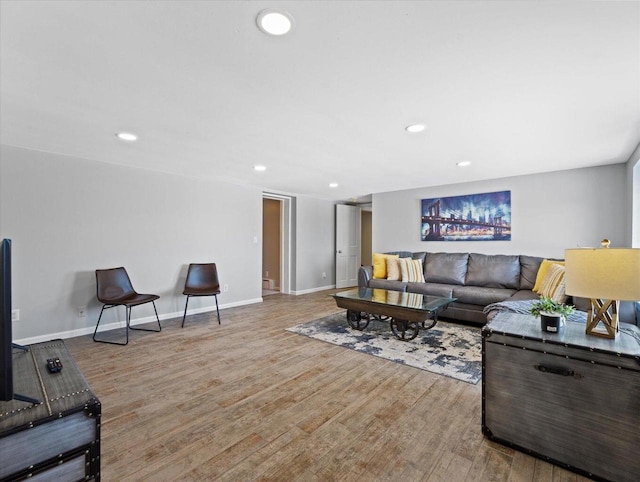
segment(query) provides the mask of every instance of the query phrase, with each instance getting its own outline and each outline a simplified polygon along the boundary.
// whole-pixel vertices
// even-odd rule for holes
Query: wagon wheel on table
[[[402,341],[408,341],[414,339],[418,335],[420,328],[420,324],[417,322],[403,320],[399,320],[394,318],[390,322],[390,326],[391,330],[396,337]]]
[[[422,322],[422,328],[425,329],[430,329],[434,327],[437,323],[437,319],[433,318],[432,318]]]
[[[347,320],[350,327],[357,330],[364,330],[368,326],[370,319],[368,314],[357,311],[351,310],[347,310],[346,315]]]

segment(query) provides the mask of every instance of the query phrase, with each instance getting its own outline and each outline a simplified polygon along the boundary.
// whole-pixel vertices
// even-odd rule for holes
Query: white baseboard
[[[92,334],[95,330],[95,326],[91,326],[78,329],[70,330],[62,332],[51,333],[43,335],[16,340],[13,342],[22,345],[28,345],[62,338],[65,339]],[[262,298],[257,298],[250,300],[244,300],[237,302],[223,304],[219,305],[219,310],[240,306],[264,302]],[[101,324],[99,333],[111,330],[125,327],[125,320],[121,320],[105,324]],[[215,311],[215,305],[205,307],[187,310],[187,315],[191,315],[196,314]],[[132,326],[156,321],[155,315],[147,317],[132,319],[130,323]],[[159,314],[159,320],[164,320],[183,317],[184,311],[169,313]]]
[[[317,292],[322,291],[333,289],[335,288],[335,285],[330,285],[328,286],[315,288],[304,290],[296,291],[292,291],[291,294],[296,295],[301,295],[313,293]]]

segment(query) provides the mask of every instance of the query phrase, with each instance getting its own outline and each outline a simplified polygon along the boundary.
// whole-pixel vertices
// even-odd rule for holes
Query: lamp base
[[[615,300],[611,300],[591,299],[591,304],[587,319],[586,330],[586,334],[596,336],[612,339],[615,339],[618,329],[618,321],[619,301]]]

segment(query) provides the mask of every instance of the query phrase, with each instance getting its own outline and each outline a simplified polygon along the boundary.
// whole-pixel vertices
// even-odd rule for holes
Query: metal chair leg
[[[184,326],[186,316],[188,303],[189,301],[190,295],[187,295],[185,306],[185,308],[182,321],[182,329]]]
[[[157,322],[159,327],[156,331],[156,329],[138,328],[130,327],[131,330],[141,331],[156,332],[160,332],[161,330],[161,326],[155,303],[153,300],[152,302],[156,316]],[[129,315],[129,319],[130,321],[130,317]]]
[[[182,327],[184,327],[185,320],[187,311],[188,303],[191,296],[192,295],[187,295],[187,297],[185,305],[185,309],[183,315],[182,323]],[[219,309],[218,301],[217,299],[217,295],[213,295],[215,299],[216,304],[216,308],[218,323],[221,324]]]
[[[125,343],[106,340],[101,340],[96,338],[97,331],[100,323],[103,312],[106,309],[115,307],[121,305],[103,305],[99,317],[93,336],[93,341],[96,342],[105,343],[124,346],[128,344],[129,340],[129,330],[156,332],[160,332],[162,328],[160,322],[155,302],[152,302],[158,325],[158,329],[136,328],[131,326],[131,315],[132,307],[124,304],[126,311]]]
[[[96,338],[98,327],[104,310],[110,308],[114,307],[115,305],[108,306],[103,304],[95,330],[94,329],[93,340],[95,342],[104,343],[117,345],[124,346],[128,344],[128,337],[129,319],[130,317],[129,310],[127,310],[127,320],[125,330],[125,335],[126,339],[125,343],[106,340],[101,340]]]

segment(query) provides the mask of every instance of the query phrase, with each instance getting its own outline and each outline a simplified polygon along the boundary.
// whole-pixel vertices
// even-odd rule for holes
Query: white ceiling
[[[336,200],[356,198],[377,192],[624,162],[640,142],[640,3],[636,1],[158,1],[0,1],[0,141],[5,144],[100,161],[257,186],[269,190]],[[285,37],[269,37],[256,28],[255,18],[261,10],[274,7],[284,8],[295,18],[295,29]],[[140,136],[136,144],[116,140],[117,131],[132,131]],[[426,123],[427,131],[409,135],[403,127],[416,122]],[[253,172],[254,164],[266,164],[267,172]],[[468,168],[455,167],[460,160],[473,161]],[[340,183],[337,189],[328,188],[330,182]]]

